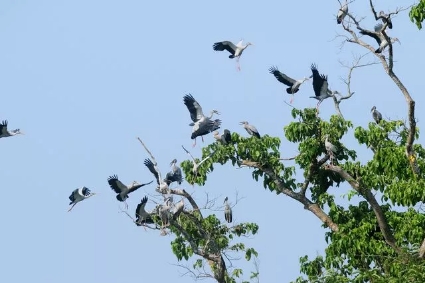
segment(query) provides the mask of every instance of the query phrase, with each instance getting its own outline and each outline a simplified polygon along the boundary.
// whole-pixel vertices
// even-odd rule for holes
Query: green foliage
[[[409,13],[410,20],[417,25],[418,29],[421,29],[422,27],[422,23],[425,18],[425,0],[420,0],[420,1],[417,5],[412,7]]]

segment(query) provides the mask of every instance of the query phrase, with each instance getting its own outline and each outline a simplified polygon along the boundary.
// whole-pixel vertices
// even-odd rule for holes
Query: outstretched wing
[[[108,178],[108,184],[110,185],[111,189],[115,191],[118,194],[123,193],[121,192],[125,191],[129,189],[119,180],[118,179],[117,175],[113,175]]]
[[[144,211],[145,213],[145,206],[148,200],[148,198],[146,195],[145,197],[141,199],[141,201],[137,206],[135,214],[136,217],[140,217],[143,213]]]
[[[188,94],[183,97],[184,104],[187,106],[188,111],[189,110],[191,118],[193,122],[196,122],[201,119],[204,115],[202,109],[202,108],[200,105],[194,98],[191,94]]]
[[[283,73],[279,71],[277,67],[273,66],[270,69],[269,67],[269,72],[274,75],[277,80],[282,83],[288,86],[293,86],[293,85],[296,81],[293,79],[287,76]]]
[[[235,55],[235,52],[237,48],[232,42],[228,41],[221,41],[223,42],[218,42],[214,43],[213,48],[214,51],[222,51],[226,50],[232,54],[233,55]]]
[[[3,120],[1,124],[0,125],[0,135],[2,134],[6,134],[7,132],[7,128],[8,122],[7,120]]]
[[[328,88],[327,77],[327,76],[319,74],[319,73],[315,64],[313,64],[312,63],[311,68],[313,79],[313,87],[315,94],[316,97],[319,97],[321,93],[322,89],[326,88],[327,89]]]
[[[145,165],[149,170],[155,177],[157,181],[158,186],[160,184],[159,175],[155,168],[154,164],[153,163],[150,159],[145,159],[144,162]]]
[[[78,189],[75,189],[71,194],[69,197],[69,200],[72,202],[76,201],[75,200],[75,195],[78,194]]]

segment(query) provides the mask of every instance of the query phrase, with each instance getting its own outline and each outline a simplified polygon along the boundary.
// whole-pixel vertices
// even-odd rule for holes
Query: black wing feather
[[[319,97],[321,92],[321,88],[322,88],[324,82],[327,81],[327,76],[320,74],[319,73],[315,64],[311,64],[311,69],[313,77],[313,87],[316,97]]]
[[[158,186],[160,184],[159,175],[155,168],[154,164],[153,163],[150,159],[146,159],[145,158],[144,163],[152,174],[154,175],[157,181]]]
[[[274,75],[277,80],[282,83],[288,86],[293,86],[296,81],[293,79],[287,76],[283,73],[279,71],[277,67],[273,66],[269,68],[269,72]]]
[[[226,50],[233,55],[235,55],[235,50],[231,47],[229,43],[233,44],[232,45],[234,44],[228,41],[224,41],[222,42],[218,42],[214,43],[213,47],[214,51],[222,51]]]
[[[188,94],[183,97],[184,104],[188,107],[186,108],[189,110],[191,118],[193,122],[197,122],[200,118],[199,116],[203,116],[202,108],[200,105],[194,98],[191,94]]]
[[[118,194],[122,193],[127,187],[119,180],[117,175],[113,175],[108,178],[108,184],[110,185],[111,189],[115,191]]]

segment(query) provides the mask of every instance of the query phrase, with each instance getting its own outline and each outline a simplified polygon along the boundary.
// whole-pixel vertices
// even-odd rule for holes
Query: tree
[[[422,23],[425,18],[425,0],[420,0],[418,4],[412,7],[409,13],[409,18],[410,16],[411,21],[417,25],[418,29],[421,29],[422,27]]]

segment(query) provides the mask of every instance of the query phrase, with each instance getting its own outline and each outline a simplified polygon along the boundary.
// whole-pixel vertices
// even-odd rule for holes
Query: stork
[[[373,106],[371,110],[372,116],[376,123],[377,124],[379,124],[382,119],[382,115],[378,110],[377,111],[375,106]]]
[[[1,124],[0,125],[0,138],[8,137],[13,136],[20,134],[25,134],[19,130],[21,129],[10,130],[10,132],[7,128],[8,122],[7,120],[3,120]]]
[[[315,96],[311,96],[310,98],[314,98],[320,101],[317,103],[316,110],[318,111],[319,106],[322,102],[324,100],[327,98],[331,97],[336,94],[340,94],[339,93],[338,91],[332,91],[328,89],[328,85],[327,76],[320,74],[315,64],[311,64],[311,68],[313,80],[313,89],[315,93]]]
[[[370,31],[364,29],[360,31],[360,34],[365,35],[367,35],[375,39],[379,46],[375,51],[375,53],[382,53],[382,52],[389,44],[382,32],[382,28],[383,28],[382,24],[378,24],[374,26],[375,32]],[[390,38],[391,44],[395,42],[401,43],[398,38],[394,37],[395,38]]]
[[[171,168],[172,166],[172,171],[167,173],[164,181],[169,185],[173,182],[177,182],[180,185],[182,182],[183,181],[182,172],[181,168],[176,165],[177,163],[177,159],[173,159],[170,164]]]
[[[222,143],[223,145],[227,145],[227,144],[231,143],[231,134],[229,130],[227,129],[226,129],[222,132],[224,133],[220,135],[218,131],[214,131],[213,134],[214,138],[218,141]]]
[[[175,204],[173,212],[173,220],[177,220],[184,208],[184,198],[182,198],[179,202]]]
[[[255,126],[254,126],[250,124],[246,121],[242,121],[241,123],[240,121],[240,125],[244,125],[243,126],[248,133],[249,135],[254,136],[258,138],[262,138],[261,137],[258,131]]]
[[[280,82],[285,85],[289,86],[286,90],[287,93],[292,95],[291,98],[290,103],[292,104],[294,96],[294,94],[298,92],[299,88],[305,81],[309,80],[308,76],[298,80],[296,80],[289,77],[285,74],[279,71],[277,67],[273,66],[269,68],[269,72],[274,75],[275,78]],[[310,78],[312,77],[311,75]]]
[[[330,136],[326,135],[325,136],[325,148],[330,157],[331,163],[333,163],[334,157],[334,153],[337,153],[337,148],[336,146],[329,142],[328,137]]]
[[[229,58],[231,59],[236,58],[237,66],[238,71],[240,71],[239,59],[243,52],[248,46],[253,45],[253,44],[249,42],[245,45],[243,45],[243,39],[241,39],[236,45],[229,41],[225,41],[219,42],[214,43],[213,48],[214,51],[222,51],[226,50],[230,53]]]
[[[228,203],[228,198],[227,196],[224,200],[225,208],[224,212],[225,216],[225,220],[229,223],[233,222],[232,221],[232,210],[229,204]]]
[[[165,235],[166,233],[164,229],[165,227],[169,226],[169,222],[171,205],[170,199],[166,198],[163,204],[157,206],[157,213],[160,218],[162,222],[161,229],[161,235]]]
[[[192,171],[194,174],[196,179],[198,169],[202,163],[203,165],[203,163],[214,155],[215,151],[210,154],[198,163],[188,150],[182,145],[182,147],[187,154],[191,157],[193,165]]]
[[[217,119],[215,120],[211,120],[214,114],[221,115],[217,110],[212,110],[210,116],[206,117],[203,113],[202,108],[198,102],[194,98],[191,94],[186,94],[183,98],[184,103],[190,113],[190,116],[193,123],[190,123],[189,126],[193,126],[192,131],[191,139],[195,139],[193,146],[196,146],[196,137],[201,136],[203,142],[204,141],[202,136],[219,129],[221,124],[221,120]]]
[[[86,199],[96,194],[97,193],[91,192],[87,187],[83,186],[85,187],[75,189],[71,194],[69,197],[70,202],[69,205],[73,205],[69,208],[68,212],[70,212],[77,203]]]
[[[126,210],[127,208],[128,210],[128,205],[126,202],[126,199],[129,198],[129,194],[135,191],[141,187],[151,184],[153,181],[144,184],[140,184],[136,181],[132,181],[134,182],[130,185],[128,186],[125,185],[119,180],[117,175],[113,175],[108,178],[108,184],[110,185],[111,189],[117,193],[116,197],[118,201],[123,202],[125,203]]]
[[[392,21],[390,17],[390,15],[384,13],[384,11],[380,11],[378,18],[379,20],[380,18],[385,25],[387,23],[388,28],[391,29],[392,29],[393,25],[392,26]]]
[[[145,197],[141,199],[141,201],[137,206],[135,213],[136,219],[135,223],[137,226],[141,226],[145,224],[154,224],[154,222],[150,213],[146,212],[145,207],[148,200],[148,198],[146,195]]]
[[[348,12],[348,5],[347,0],[346,2],[339,10],[337,14],[337,24],[341,24],[344,19],[346,16]]]
[[[145,159],[144,162],[145,165],[149,170],[155,177],[158,185],[156,190],[162,194],[169,194],[170,190],[168,184],[165,180],[162,179],[161,174],[157,166],[157,164],[155,164],[149,159]]]

